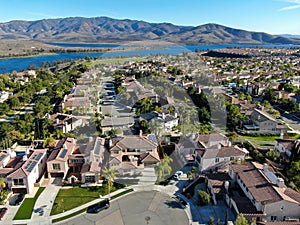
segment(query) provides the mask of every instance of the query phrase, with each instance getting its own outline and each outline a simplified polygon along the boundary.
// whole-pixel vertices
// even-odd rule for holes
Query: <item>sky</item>
[[[216,23],[235,28],[243,29],[251,31],[260,31],[272,34],[296,34],[300,35],[300,0],[1,0],[0,13],[0,22],[7,22],[13,20],[36,20],[52,18],[59,18],[80,16],[85,17],[91,17],[106,16],[118,19],[132,19],[158,23],[167,22],[179,25],[188,25],[195,26],[210,23]]]

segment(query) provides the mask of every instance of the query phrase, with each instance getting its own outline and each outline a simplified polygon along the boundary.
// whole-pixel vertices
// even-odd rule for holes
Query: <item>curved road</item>
[[[189,224],[187,215],[178,202],[167,195],[163,193],[155,191],[144,191],[142,192],[135,192],[133,193],[112,201],[109,208],[96,214],[91,214],[85,213],[71,219],[56,224],[65,225],[91,225],[89,224],[98,225],[140,225],[147,224],[145,218],[150,217],[148,224],[151,225],[187,225]]]

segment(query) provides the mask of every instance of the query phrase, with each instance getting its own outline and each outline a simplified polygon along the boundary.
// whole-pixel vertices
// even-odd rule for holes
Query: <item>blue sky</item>
[[[300,0],[46,0],[6,0],[1,2],[0,13],[0,22],[6,22],[12,20],[35,20],[49,18],[58,18],[76,16],[90,17],[105,16],[121,19],[133,19],[142,20],[150,22],[169,22],[179,25],[199,25],[207,23],[217,23],[232,27],[255,31],[261,31],[273,34],[300,34]]]

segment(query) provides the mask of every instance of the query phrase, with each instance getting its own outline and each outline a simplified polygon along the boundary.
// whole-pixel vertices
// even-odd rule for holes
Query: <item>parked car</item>
[[[0,220],[2,220],[2,219],[6,213],[8,209],[5,207],[3,208],[1,208],[0,211]]]
[[[87,212],[90,213],[97,213],[105,209],[108,209],[110,207],[110,203],[108,199],[107,199],[103,201],[93,205],[88,208]]]
[[[25,196],[25,195],[21,193],[19,194],[18,195],[15,201],[15,205],[20,205],[22,202]]]

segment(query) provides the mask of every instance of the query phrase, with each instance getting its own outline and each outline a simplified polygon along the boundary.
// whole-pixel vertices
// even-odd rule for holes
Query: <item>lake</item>
[[[220,45],[186,46],[174,46],[162,47],[159,49],[129,50],[127,51],[117,51],[102,53],[59,53],[52,55],[40,56],[36,56],[24,58],[14,58],[0,59],[0,74],[6,73],[10,73],[14,71],[20,71],[28,69],[30,66],[41,67],[43,62],[47,62],[52,63],[58,60],[73,60],[81,58],[88,56],[93,58],[98,57],[108,58],[117,57],[142,56],[155,55],[160,54],[171,55],[175,55],[184,52],[195,51],[195,49],[203,50],[212,49],[210,50],[231,47],[254,47],[275,48],[273,47],[282,48],[287,48],[294,47],[294,45],[265,45],[227,44],[218,44]],[[114,44],[83,44],[61,43],[50,43],[56,45],[60,44],[60,47],[69,47],[92,48],[116,48],[112,46],[123,47],[125,46]]]

